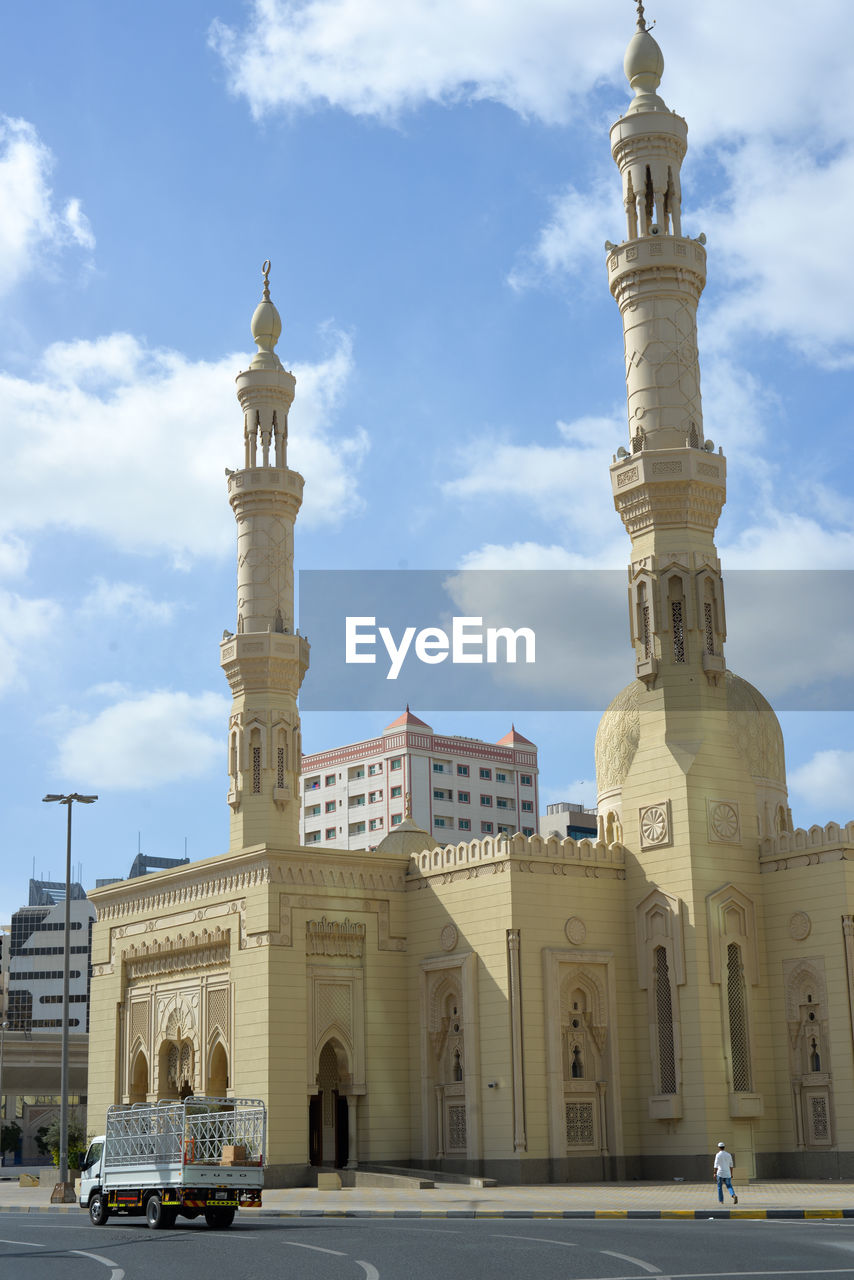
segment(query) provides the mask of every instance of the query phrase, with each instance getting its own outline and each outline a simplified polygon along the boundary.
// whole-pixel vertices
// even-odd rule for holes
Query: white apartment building
[[[51,1031],[61,1033],[64,950],[65,883],[30,880],[29,906],[22,907],[12,915],[9,942],[7,1013],[11,1031]],[[87,1035],[90,956],[90,926],[96,915],[80,884],[72,883],[70,900],[69,1035]]]
[[[301,844],[353,849],[373,847],[408,814],[439,843],[453,843],[497,834],[538,833],[538,771],[536,746],[514,728],[496,744],[468,737],[439,735],[407,709],[375,738],[302,757],[300,834]]]

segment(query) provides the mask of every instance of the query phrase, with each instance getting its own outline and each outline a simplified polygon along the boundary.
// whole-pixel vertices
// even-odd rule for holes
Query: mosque
[[[484,1174],[509,1183],[638,1178],[707,1178],[716,1142],[726,1140],[741,1177],[854,1177],[854,842],[854,825],[794,830],[788,808],[783,743],[775,713],[759,692],[725,667],[725,594],[713,534],[725,500],[726,460],[703,429],[695,315],[707,272],[704,240],[683,233],[680,182],[688,126],[658,95],[664,59],[640,8],[623,64],[634,96],[610,132],[625,205],[625,239],[606,246],[608,282],[623,318],[629,434],[610,467],[615,505],[630,537],[630,635],[637,676],[608,706],[597,732],[598,840],[503,835],[440,848],[408,817],[373,852],[299,845],[300,685],[309,664],[309,644],[293,627],[293,533],[304,482],[287,462],[288,418],[296,383],[275,352],[282,325],[267,283],[251,324],[257,352],[236,379],[246,455],[227,480],[238,545],[236,624],[223,638],[219,658],[234,697],[228,728],[230,843],[227,853],[94,891],[88,1116],[96,1132],[108,1105],[204,1093],[264,1098],[269,1108],[269,1185],[306,1185],[318,1166],[402,1166]]]

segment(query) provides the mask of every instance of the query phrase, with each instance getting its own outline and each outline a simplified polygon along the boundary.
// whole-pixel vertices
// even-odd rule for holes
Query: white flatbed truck
[[[266,1138],[266,1108],[261,1100],[191,1096],[185,1100],[109,1107],[105,1133],[92,1140],[81,1168],[80,1207],[87,1208],[93,1225],[103,1226],[113,1214],[145,1215],[151,1229],[172,1228],[179,1214],[190,1219],[203,1214],[209,1228],[229,1228],[239,1206],[261,1206]]]

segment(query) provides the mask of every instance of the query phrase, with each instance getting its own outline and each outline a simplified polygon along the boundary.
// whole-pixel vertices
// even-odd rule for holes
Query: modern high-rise
[[[373,848],[407,816],[442,844],[484,836],[522,834],[530,836],[538,831],[538,771],[536,746],[513,727],[496,744],[469,737],[439,734],[407,708],[376,737],[305,756],[302,760],[300,833],[302,844],[351,849]]]

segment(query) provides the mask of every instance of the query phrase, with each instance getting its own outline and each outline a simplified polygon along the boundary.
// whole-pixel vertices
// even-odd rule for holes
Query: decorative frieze
[[[201,934],[190,933],[187,937],[180,934],[173,939],[169,938],[148,944],[144,941],[137,946],[132,944],[122,956],[128,981],[141,977],[196,968],[228,965],[230,956],[230,931],[217,928],[213,931],[203,930]]]
[[[366,931],[365,924],[358,922],[351,922],[348,918],[343,921],[330,920],[325,915],[319,920],[309,920],[306,924],[306,955],[344,956],[360,959],[364,953]]]

